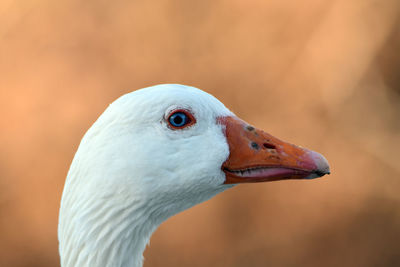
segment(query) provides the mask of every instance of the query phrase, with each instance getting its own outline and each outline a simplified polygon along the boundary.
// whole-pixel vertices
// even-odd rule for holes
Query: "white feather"
[[[61,204],[59,222],[59,247],[62,267],[91,266],[117,267],[124,266],[142,267],[142,254],[154,230],[164,221],[171,216],[208,199],[232,186],[224,185],[225,176],[220,167],[229,155],[229,148],[221,126],[216,121],[218,116],[233,115],[230,111],[214,97],[196,88],[180,85],[159,85],[140,90],[124,95],[111,104],[84,136],[73,160],[66,181]],[[167,114],[178,107],[190,110],[196,118],[196,124],[181,130],[171,130],[167,125]]]

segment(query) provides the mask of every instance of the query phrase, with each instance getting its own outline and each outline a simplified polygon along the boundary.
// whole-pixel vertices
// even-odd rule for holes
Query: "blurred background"
[[[320,152],[328,158],[332,168],[331,176],[311,181],[286,181],[238,186],[202,204],[171,218],[156,231],[145,253],[145,267],[172,266],[400,266],[400,0],[311,0],[295,1],[261,0],[255,1],[233,0],[165,0],[155,1],[133,0],[99,1],[58,0],[0,0],[0,266],[59,266],[57,234],[58,210],[63,186],[69,166],[83,134],[111,102],[124,93],[158,83],[182,83],[200,88],[216,96],[238,115],[254,125],[280,138]]]

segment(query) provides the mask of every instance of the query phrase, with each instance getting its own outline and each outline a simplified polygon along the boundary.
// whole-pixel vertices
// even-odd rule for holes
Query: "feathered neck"
[[[107,205],[107,196],[101,202],[97,201],[97,205],[94,203],[87,203],[85,208],[86,212],[77,218],[75,222],[64,222],[65,225],[61,225],[61,229],[64,229],[63,238],[60,247],[61,263],[62,267],[87,266],[122,267],[128,266],[137,267],[141,267],[143,260],[143,253],[153,231],[158,227],[159,223],[153,220],[152,211],[137,203],[129,201],[121,202],[121,206]]]
[[[223,104],[211,96],[197,89],[173,85],[165,85],[137,91],[123,96],[111,104],[86,133],[81,142],[70,167],[64,188],[60,209],[58,239],[62,267],[90,266],[119,267],[142,267],[142,254],[153,231],[166,219],[184,210],[209,199],[233,185],[224,185],[225,176],[221,166],[230,153],[222,125],[217,122],[217,117],[233,114]],[[175,131],[170,129],[167,119],[169,113],[177,109],[187,109],[196,115],[197,123],[187,130]]]

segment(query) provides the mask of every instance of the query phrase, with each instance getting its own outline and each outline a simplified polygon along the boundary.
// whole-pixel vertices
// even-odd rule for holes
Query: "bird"
[[[152,234],[160,224],[172,216],[239,184],[294,179],[313,179],[330,173],[330,167],[325,157],[314,151],[287,143],[243,121],[212,95],[194,87],[177,84],[160,84],[125,94],[110,104],[84,135],[76,152],[67,175],[61,199],[58,228],[59,252],[62,267],[141,267],[143,263],[143,253]]]

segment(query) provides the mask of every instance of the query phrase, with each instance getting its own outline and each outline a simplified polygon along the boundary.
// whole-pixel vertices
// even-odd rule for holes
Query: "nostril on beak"
[[[268,143],[263,143],[263,147],[267,149],[276,149],[276,146],[272,144]]]

